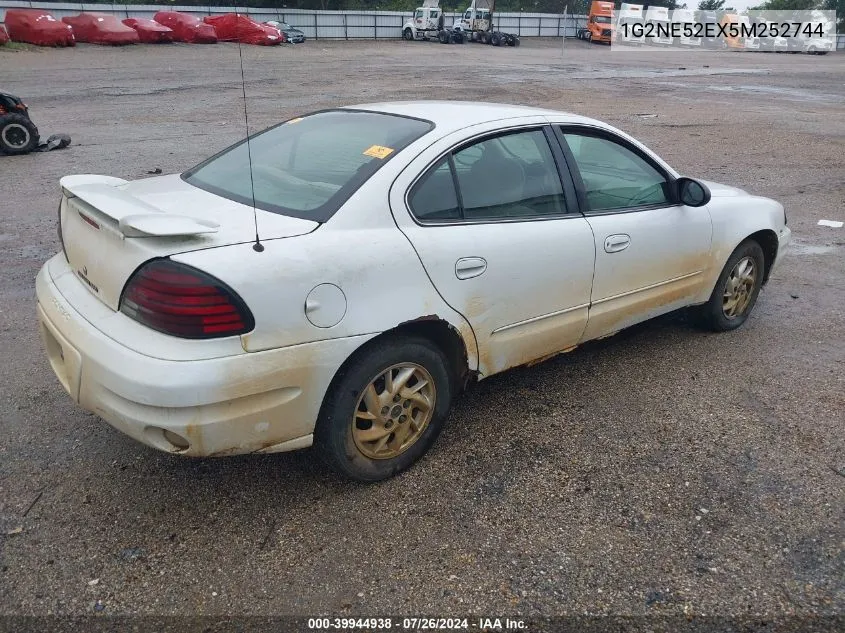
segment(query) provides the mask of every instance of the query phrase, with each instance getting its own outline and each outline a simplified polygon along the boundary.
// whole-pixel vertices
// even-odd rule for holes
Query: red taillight
[[[120,303],[120,311],[135,320],[157,331],[184,338],[211,338],[238,335],[250,331],[254,326],[254,320],[249,310],[240,298],[222,282],[203,272],[186,265],[166,259],[155,259],[145,264],[134,273],[124,289]]]

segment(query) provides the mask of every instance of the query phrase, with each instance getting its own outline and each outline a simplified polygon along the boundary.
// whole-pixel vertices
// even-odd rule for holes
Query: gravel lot
[[[68,132],[74,143],[68,150],[0,159],[0,423],[0,614],[235,615],[449,615],[560,614],[778,616],[844,615],[845,603],[845,230],[817,226],[818,219],[845,220],[845,57],[734,53],[620,54],[599,46],[525,39],[519,49],[392,42],[311,42],[293,48],[243,48],[251,125],[257,129],[298,112],[357,102],[415,98],[474,99],[548,106],[602,118],[642,139],[681,172],[728,183],[784,202],[795,241],[787,260],[762,294],[752,319],[737,332],[704,335],[673,314],[540,365],[508,372],[477,385],[460,401],[432,453],[409,472],[379,485],[339,482],[306,452],[209,460],[180,460],[137,444],[76,407],[54,378],[41,348],[34,317],[34,277],[41,264],[59,248],[55,227],[58,178],[69,173],[104,173],[132,180],[154,169],[178,172],[242,137],[244,130],[236,45],[105,48],[81,45],[71,50],[0,51],[0,89],[24,97],[42,134]]]

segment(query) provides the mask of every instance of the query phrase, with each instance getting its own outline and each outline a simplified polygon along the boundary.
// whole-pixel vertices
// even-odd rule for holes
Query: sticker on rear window
[[[374,158],[383,159],[393,153],[394,149],[387,147],[377,145],[373,145],[366,149],[363,153],[363,155],[372,157]]]

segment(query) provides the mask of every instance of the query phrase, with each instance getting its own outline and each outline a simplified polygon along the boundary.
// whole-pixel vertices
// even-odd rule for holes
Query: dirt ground
[[[515,370],[482,382],[463,397],[431,454],[415,467],[392,481],[367,486],[337,480],[307,452],[210,460],[181,460],[139,445],[75,406],[53,377],[37,335],[33,276],[59,247],[55,229],[59,177],[69,173],[102,173],[134,180],[155,169],[178,172],[244,136],[237,46],[96,47],[0,53],[0,89],[24,97],[43,135],[67,131],[74,142],[67,150],[0,160],[0,614],[149,615],[223,614],[468,615],[788,616],[843,615],[845,604],[845,230],[817,226],[818,219],[845,220],[845,57],[739,53],[615,53],[604,47],[526,39],[519,49],[394,42],[310,42],[292,48],[243,48],[250,124],[257,129],[297,113],[335,105],[413,98],[484,100],[546,106],[604,119],[643,140],[682,173],[735,185],[784,202],[795,238],[787,259],[763,292],[751,320],[739,331],[713,336],[693,329],[681,315],[670,315],[532,368]]]

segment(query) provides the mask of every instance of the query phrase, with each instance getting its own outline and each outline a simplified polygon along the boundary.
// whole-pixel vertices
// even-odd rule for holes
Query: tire
[[[512,46],[516,47],[520,46],[520,38],[516,36],[513,37],[513,42]]]
[[[592,43],[592,33],[589,31],[587,31],[584,36],[586,40],[588,43]]]
[[[465,38],[462,32],[457,31],[452,33],[452,39],[453,43],[457,44],[461,44],[465,43]]]
[[[438,40],[439,40],[441,44],[448,44],[449,42],[449,34],[444,31],[440,31],[438,34]]]
[[[483,44],[487,44],[488,42],[488,35],[486,31],[485,32],[481,32],[479,35],[479,41]]]
[[[501,36],[498,32],[494,32],[491,37],[490,42],[493,46],[497,46],[497,47],[501,45]]]
[[[693,309],[693,316],[700,326],[708,330],[720,332],[736,329],[744,323],[753,309],[759,294],[765,272],[765,263],[763,251],[758,242],[749,239],[741,243],[730,256],[718,279],[708,302]],[[753,265],[753,279],[750,283],[747,278],[737,286],[734,281],[748,274],[748,269],[741,266]],[[734,298],[738,303],[730,305]],[[736,287],[737,292],[732,292],[732,287]]]
[[[413,41],[414,37],[413,32],[410,28],[406,28],[403,32],[403,38],[407,41]]]
[[[441,431],[450,411],[455,382],[449,372],[447,360],[441,351],[424,339],[413,337],[391,337],[376,342],[356,356],[333,380],[325,399],[315,431],[315,442],[325,461],[339,474],[355,480],[371,482],[383,480],[405,470],[427,452]],[[384,375],[389,370],[396,380],[403,369],[414,371],[407,383],[412,389],[425,379],[425,385],[414,393],[421,398],[418,402],[435,401],[427,412],[415,406],[413,401],[400,395],[390,398]],[[368,403],[365,393],[371,385],[373,389],[372,404]],[[397,438],[397,432],[409,434],[404,445]],[[377,433],[372,439],[367,433],[370,429]],[[371,409],[377,410],[376,418],[372,417]],[[414,418],[420,426],[413,425]]]
[[[36,127],[28,117],[15,113],[0,115],[0,152],[12,155],[26,154],[37,148],[39,140],[39,135]]]

